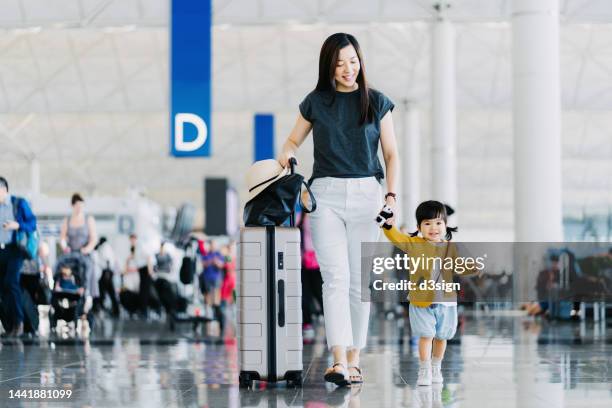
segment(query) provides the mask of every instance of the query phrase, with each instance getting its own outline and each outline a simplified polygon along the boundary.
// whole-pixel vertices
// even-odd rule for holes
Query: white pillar
[[[515,242],[541,241],[562,241],[562,222],[560,113],[559,37],[559,13],[558,0],[513,0],[512,21],[514,160],[514,220]],[[525,361],[533,361],[534,355],[526,355],[516,360],[515,372],[519,373],[516,390],[515,405],[521,408],[536,393],[545,392],[547,396],[555,396],[554,406],[563,406],[562,387],[537,383],[533,371],[523,369]],[[519,262],[515,267],[513,283],[516,294],[535,286],[536,269],[523,267]],[[522,260],[534,245],[519,245],[517,257]],[[532,350],[528,345],[521,350]]]
[[[563,240],[562,221],[561,166],[561,149],[560,124],[561,120],[559,46],[559,11],[558,0],[514,0],[512,18],[513,54],[513,111],[514,133],[514,205],[515,241],[559,241]]]
[[[41,191],[40,188],[40,165],[38,160],[34,158],[30,162],[31,189],[31,194],[34,196],[39,195]]]
[[[421,167],[420,156],[420,130],[419,113],[418,109],[413,102],[407,100],[403,101],[404,109],[404,116],[403,131],[401,147],[401,189],[402,193],[401,200],[402,205],[401,218],[402,223],[407,225],[408,231],[412,232],[416,230],[416,223],[415,216],[416,208],[421,201],[420,190]]]
[[[432,79],[432,182],[433,186],[432,199],[444,202],[456,209],[457,203],[457,170],[456,147],[456,103],[455,90],[456,86],[455,63],[455,34],[453,25],[445,16],[445,11],[448,7],[449,1],[441,1],[436,7],[438,15],[432,30],[432,57],[431,61]]]

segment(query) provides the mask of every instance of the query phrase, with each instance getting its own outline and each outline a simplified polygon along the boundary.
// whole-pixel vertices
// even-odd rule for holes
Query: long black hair
[[[370,101],[370,94],[366,77],[364,59],[358,42],[355,37],[350,34],[344,33],[335,33],[328,37],[323,44],[320,52],[318,81],[315,90],[333,95],[332,102],[335,97],[336,86],[335,79],[335,71],[340,50],[345,47],[352,45],[356,51],[360,65],[360,69],[356,80],[359,86],[360,100],[360,125],[372,121],[374,116],[373,107]]]
[[[420,203],[416,210],[417,231],[409,235],[413,236],[417,236],[420,229],[420,225],[424,220],[440,218],[447,224],[447,219],[449,215],[453,214],[454,210],[449,206],[434,200],[430,200]],[[445,239],[449,242],[452,238],[452,232],[458,232],[458,227],[450,227],[447,225]]]

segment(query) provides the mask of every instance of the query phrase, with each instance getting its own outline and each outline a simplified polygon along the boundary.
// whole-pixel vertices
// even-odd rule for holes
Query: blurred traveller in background
[[[219,309],[220,301],[220,289],[223,277],[222,274],[224,266],[224,259],[222,255],[217,249],[214,239],[209,241],[207,254],[203,256],[203,271],[200,277],[200,287],[205,298],[206,308],[206,315],[210,318],[218,319],[220,311]]]
[[[140,298],[139,294],[140,288],[140,278],[138,264],[136,258],[136,248],[133,244],[130,248],[130,252],[126,260],[124,269],[122,275],[122,285],[119,298],[122,306],[124,307],[131,317],[140,310]]]
[[[140,313],[142,318],[147,319],[149,318],[149,308],[152,307],[156,309],[160,307],[159,302],[154,292],[153,283],[153,266],[152,257],[146,253],[144,249],[138,242],[138,237],[134,232],[130,236],[130,252],[134,266],[137,268],[140,279],[138,294],[139,292]]]
[[[98,299],[97,306],[103,309],[106,296],[110,298],[112,306],[111,315],[115,318],[119,316],[119,304],[114,284],[114,280],[115,272],[119,269],[113,249],[106,237],[101,237],[100,240],[96,246],[93,254],[96,266],[101,270],[100,274],[100,278],[98,282],[99,290],[100,295]]]
[[[236,258],[235,243],[231,242],[230,244],[224,246],[222,250],[222,254],[224,258],[223,277],[220,292],[221,306],[221,310],[219,315],[220,319],[221,336],[223,335],[225,327],[225,317],[229,307],[234,303],[234,293],[236,282]]]
[[[49,248],[46,242],[40,242],[38,248],[37,255],[32,259],[25,259],[21,271],[20,282],[22,290],[22,305],[24,312],[24,333],[29,335],[38,336],[40,318],[39,314],[38,305],[46,305],[50,304],[51,296],[51,291],[49,283],[52,278],[50,268],[45,266],[45,262],[48,255]]]
[[[94,299],[99,297],[98,279],[95,275],[95,270],[93,261],[91,254],[95,247],[98,240],[95,221],[93,216],[87,216],[84,211],[84,198],[78,193],[74,193],[71,198],[72,212],[70,216],[65,218],[62,224],[60,232],[60,244],[64,253],[69,253],[75,256],[81,256],[86,266],[85,275],[85,284],[86,294]]]
[[[22,266],[25,256],[17,247],[15,240],[15,231],[32,232],[36,230],[36,218],[26,200],[22,198],[9,195],[9,184],[5,178],[0,177],[0,278],[2,302],[2,306],[6,314],[2,322],[7,336],[21,336],[23,332],[24,313],[23,309],[20,282],[20,277]]]
[[[172,325],[172,319],[175,318],[178,299],[178,295],[176,283],[172,272],[173,266],[173,262],[172,258],[166,249],[168,244],[162,241],[159,251],[155,256],[155,288],[158,294],[160,301],[166,312],[168,318]]]
[[[50,283],[52,280],[52,269],[48,263],[49,247],[46,242],[40,242],[36,259],[25,260],[23,264],[20,281],[22,289],[27,291],[33,303],[37,305],[48,305],[51,299],[51,292]]]

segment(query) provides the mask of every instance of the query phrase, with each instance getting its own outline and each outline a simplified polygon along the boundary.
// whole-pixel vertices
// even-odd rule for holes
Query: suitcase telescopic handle
[[[288,162],[290,167],[290,174],[295,174],[295,168],[297,164],[297,161],[295,157],[290,157]],[[290,216],[290,227],[295,227],[295,208],[294,208]]]

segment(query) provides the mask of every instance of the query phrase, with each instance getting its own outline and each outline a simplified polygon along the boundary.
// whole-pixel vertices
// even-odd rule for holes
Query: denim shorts
[[[410,304],[409,309],[409,315],[411,331],[413,336],[422,337],[435,337],[436,339],[449,340],[455,335],[456,331],[458,318],[456,305],[450,306],[439,304],[433,304],[427,307],[418,307]]]

